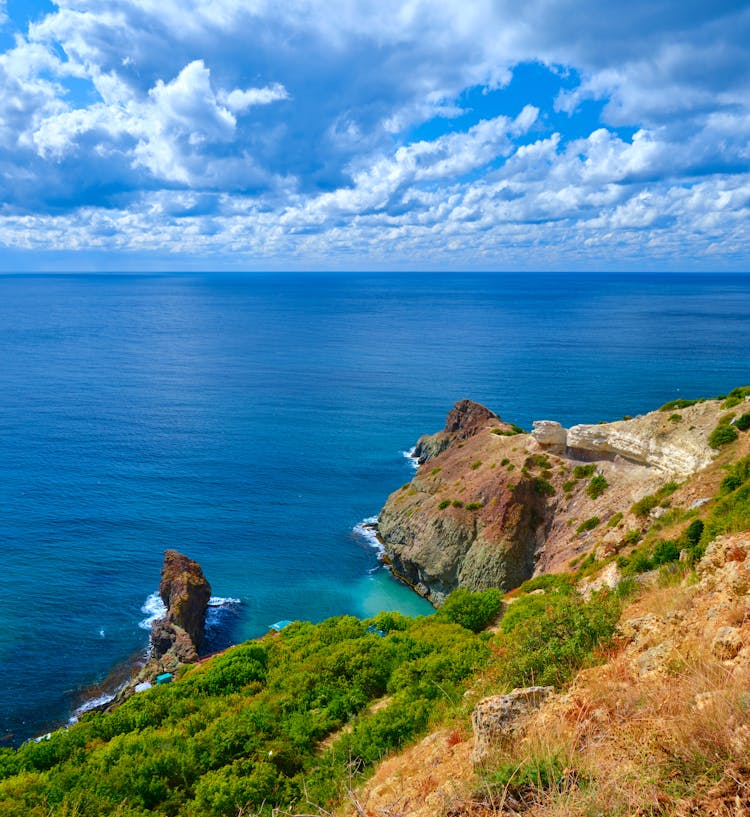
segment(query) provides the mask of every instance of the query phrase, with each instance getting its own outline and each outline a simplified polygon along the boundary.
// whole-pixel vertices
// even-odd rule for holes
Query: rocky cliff
[[[164,556],[159,593],[167,610],[166,617],[153,622],[151,632],[152,654],[155,659],[171,658],[180,663],[190,663],[195,661],[204,636],[206,612],[212,591],[199,564],[174,550],[166,550]]]
[[[421,464],[413,481],[391,495],[379,516],[379,534],[394,572],[437,606],[454,588],[483,589],[491,586],[509,590],[534,574],[569,569],[570,562],[596,550],[600,556],[620,550],[628,533],[645,522],[631,508],[638,499],[666,490],[650,513],[663,513],[669,502],[688,504],[702,499],[689,484],[679,487],[677,483],[709,465],[717,454],[707,441],[724,414],[718,400],[703,401],[677,410],[657,411],[635,418],[593,425],[576,425],[567,429],[551,419],[535,422],[533,431],[527,434],[478,403],[463,399],[450,411],[444,430],[420,438],[414,450]]]

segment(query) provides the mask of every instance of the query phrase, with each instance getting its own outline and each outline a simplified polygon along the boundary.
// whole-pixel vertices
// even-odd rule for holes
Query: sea
[[[200,274],[0,275],[0,746],[10,746],[64,724],[94,700],[105,699],[148,645],[148,621],[160,612],[157,591],[164,549],[174,548],[199,561],[213,589],[206,651],[263,635],[277,620],[318,620],[335,615],[371,616],[386,608],[417,616],[432,608],[388,573],[367,522],[415,471],[408,453],[421,433],[439,431],[454,401],[471,397],[527,429],[536,418],[588,424],[647,412],[674,398],[712,396],[750,382],[750,276],[737,274],[519,274],[347,273]]]

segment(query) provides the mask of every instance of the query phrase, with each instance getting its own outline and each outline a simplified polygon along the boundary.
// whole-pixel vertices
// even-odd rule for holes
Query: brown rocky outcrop
[[[180,663],[189,663],[195,661],[204,636],[206,611],[212,591],[199,564],[174,550],[165,550],[159,593],[167,611],[166,616],[152,623],[151,638],[153,657],[159,659],[170,655]]]
[[[511,429],[509,425],[505,423],[493,412],[484,406],[468,399],[464,399],[457,402],[449,413],[447,417],[444,429],[432,435],[426,434],[419,438],[414,449],[413,456],[418,459],[420,464],[436,457],[455,442],[467,439],[483,429],[492,428]]]

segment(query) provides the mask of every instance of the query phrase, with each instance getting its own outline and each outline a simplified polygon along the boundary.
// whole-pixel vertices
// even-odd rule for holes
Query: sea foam
[[[355,525],[352,530],[353,534],[365,541],[365,543],[377,551],[379,560],[382,560],[385,553],[383,545],[378,536],[377,529],[378,516],[370,516]],[[368,573],[375,573],[379,568],[374,566]]]
[[[141,608],[141,612],[145,613],[146,617],[139,622],[139,627],[145,630],[150,631],[152,623],[157,620],[166,616],[167,610],[158,592],[153,592],[147,598]]]
[[[406,458],[411,466],[416,470],[419,468],[419,459],[415,456],[416,446],[415,446],[408,450],[405,450],[401,452],[404,458]]]
[[[153,592],[147,598],[141,608],[141,612],[147,614],[139,623],[139,627],[150,632],[152,622],[166,616],[167,610],[158,592]],[[242,604],[240,599],[229,597],[212,596],[209,600],[206,621],[207,627],[216,626],[221,617],[222,611],[232,610]]]

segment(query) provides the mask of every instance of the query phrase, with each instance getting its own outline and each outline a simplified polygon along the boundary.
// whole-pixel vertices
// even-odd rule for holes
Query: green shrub
[[[740,404],[748,396],[750,396],[750,386],[746,386],[742,387],[739,387],[732,390],[721,405],[721,409],[730,409]]]
[[[620,601],[614,594],[606,593],[596,595],[587,603],[578,597],[560,593],[523,596],[511,605],[501,622],[501,632],[498,636],[498,644],[507,654],[501,666],[501,676],[509,687],[526,686],[532,684],[561,686],[581,667],[593,663],[596,648],[610,643],[620,613]]]
[[[680,548],[677,542],[669,540],[660,540],[655,544],[651,557],[654,565],[657,566],[678,560],[680,555]]]
[[[735,422],[735,427],[741,431],[747,431],[750,427],[750,412],[746,412],[741,415]]]
[[[514,436],[514,435],[526,433],[524,429],[514,424],[510,424],[511,428],[510,430],[506,430],[498,428],[493,428],[491,433],[501,436]]]
[[[434,468],[430,471],[430,476],[434,476],[438,474],[442,469],[443,468],[439,466]]]
[[[481,501],[476,501],[472,502],[466,504],[465,508],[470,511],[482,509],[484,505]]]
[[[664,484],[657,492],[657,497],[660,499],[670,496],[679,488],[679,483],[673,480]]]
[[[729,466],[727,475],[722,481],[720,485],[720,494],[725,495],[735,490],[750,479],[750,456],[746,456]]]
[[[539,494],[549,496],[553,496],[555,492],[554,486],[548,481],[540,477],[533,480],[533,484],[534,490]]]
[[[737,430],[732,426],[721,422],[711,433],[708,438],[708,442],[711,447],[716,449],[735,441],[738,437]]]
[[[447,499],[440,501],[438,508],[439,510],[443,510],[448,507],[451,503],[451,500]]]
[[[573,577],[569,574],[550,574],[541,575],[525,581],[519,586],[518,590],[522,593],[526,594],[538,589],[548,590],[552,590],[563,593],[571,593],[574,588],[574,582]]]
[[[611,516],[607,523],[607,527],[614,528],[619,524],[623,518],[623,512],[617,512]]]
[[[609,485],[605,477],[600,474],[596,474],[591,480],[586,488],[586,492],[589,497],[596,500],[606,489]]]
[[[577,482],[573,480],[568,480],[563,483],[562,488],[565,493],[569,493],[573,491]]]
[[[636,550],[630,557],[626,568],[628,573],[633,574],[641,573],[649,571],[654,568],[654,564],[647,552],[640,550]]]
[[[641,532],[637,530],[631,530],[626,533],[623,539],[623,544],[627,546],[637,544],[641,540],[642,536]]]
[[[574,478],[579,479],[587,478],[593,476],[595,472],[596,468],[595,464],[591,464],[587,465],[581,465],[575,466],[573,470],[573,474]]]
[[[525,461],[525,466],[531,468],[542,468],[547,469],[551,468],[551,463],[546,455],[542,454],[534,454],[527,457]]]
[[[651,495],[647,495],[640,500],[634,503],[631,507],[631,512],[638,517],[643,518],[647,517],[654,508],[656,508],[659,503],[658,497]]]
[[[674,423],[679,423],[682,419],[682,415],[678,414],[679,413],[673,413],[669,418],[670,421]]]
[[[456,508],[462,508],[463,506],[463,502],[459,500],[456,499],[452,501],[452,506]]]
[[[579,534],[585,532],[590,531],[597,527],[600,523],[600,519],[597,515],[582,522],[578,527],[576,532]]]
[[[674,409],[683,409],[705,401],[705,398],[701,398],[697,399],[677,399],[666,403],[660,407],[659,411],[670,411]]]
[[[477,634],[496,619],[502,608],[502,596],[499,590],[494,588],[478,592],[474,592],[461,588],[452,592],[435,615],[438,620],[453,622]]]
[[[509,458],[505,457],[501,460],[500,464],[503,468],[504,467],[509,464],[510,461]]]
[[[534,756],[524,760],[520,765],[516,762],[502,764],[485,778],[484,782],[486,790],[495,798],[505,801],[510,797],[517,802],[525,803],[539,798],[538,792],[551,791],[561,793],[570,783],[571,770],[568,762],[562,755],[554,754],[549,756],[538,757]],[[576,785],[580,786],[582,782],[580,774],[576,774],[575,779]]]
[[[479,460],[472,463],[471,468],[472,470],[476,470],[480,468],[482,464],[482,460]]]
[[[699,544],[704,528],[704,522],[699,519],[694,519],[685,531],[685,540],[688,547],[693,548]]]
[[[727,475],[720,484],[719,497],[705,520],[705,525],[701,537],[699,545],[702,549],[719,534],[744,530],[750,527],[750,456],[746,456],[730,466]]]

